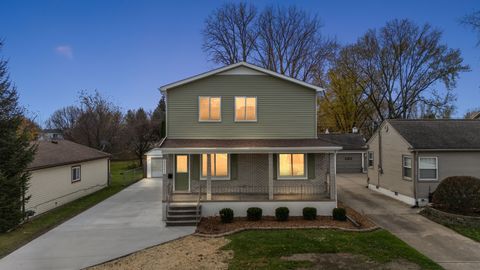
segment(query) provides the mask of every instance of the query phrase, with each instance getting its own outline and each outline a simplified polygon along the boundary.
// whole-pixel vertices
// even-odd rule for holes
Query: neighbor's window
[[[207,155],[210,159],[210,174],[212,179],[221,179],[225,180],[229,178],[229,159],[228,154],[222,154],[202,154],[201,159],[202,166],[201,173],[201,179],[204,180],[207,178]]]
[[[255,97],[235,97],[235,121],[256,121],[257,119],[257,98]]]
[[[368,167],[373,167],[374,165],[374,152],[370,151],[368,153]]]
[[[306,165],[306,161],[305,154],[278,154],[278,164],[279,178],[306,178],[306,171],[305,169]]]
[[[81,167],[79,166],[75,166],[71,167],[71,181],[72,183],[77,182],[81,180]]]
[[[199,121],[221,121],[221,97],[212,97],[203,96],[199,97]]]
[[[438,174],[438,161],[436,157],[419,157],[419,180],[437,180]]]
[[[403,156],[403,177],[411,179],[412,177],[412,158],[409,156]]]

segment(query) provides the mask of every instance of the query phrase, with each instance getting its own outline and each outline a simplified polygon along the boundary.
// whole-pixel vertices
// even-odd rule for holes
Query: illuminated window
[[[255,97],[235,97],[235,121],[256,121],[257,119],[257,98]]]
[[[279,178],[306,178],[305,167],[306,167],[305,160],[306,162],[305,154],[279,154],[278,162],[279,172]]]
[[[210,97],[202,96],[200,97],[199,98],[199,120],[202,121],[217,121],[217,122],[221,121],[221,97]]]
[[[201,174],[201,179],[205,180],[207,177],[207,156],[211,157],[210,158],[210,173],[212,179],[229,179],[229,159],[228,154],[202,154],[201,160],[202,165]]]
[[[176,172],[179,173],[187,173],[188,171],[188,156],[186,155],[177,155],[176,158]]]

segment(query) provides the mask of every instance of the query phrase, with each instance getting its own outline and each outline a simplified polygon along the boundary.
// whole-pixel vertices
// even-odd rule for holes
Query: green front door
[[[175,178],[174,185],[175,191],[183,191],[188,192],[189,190],[189,156],[187,155],[176,155],[175,162]]]

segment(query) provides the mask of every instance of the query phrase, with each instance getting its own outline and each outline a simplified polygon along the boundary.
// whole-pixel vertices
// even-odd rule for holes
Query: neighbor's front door
[[[189,191],[189,156],[187,155],[176,155],[175,165],[175,169],[174,190],[177,191]]]

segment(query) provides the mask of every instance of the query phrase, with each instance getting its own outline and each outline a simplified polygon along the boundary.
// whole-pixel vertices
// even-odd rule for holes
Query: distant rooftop
[[[362,134],[354,133],[346,133],[344,134],[319,134],[318,137],[321,140],[334,144],[338,145],[343,147],[343,150],[365,150],[366,148],[366,141]]]

